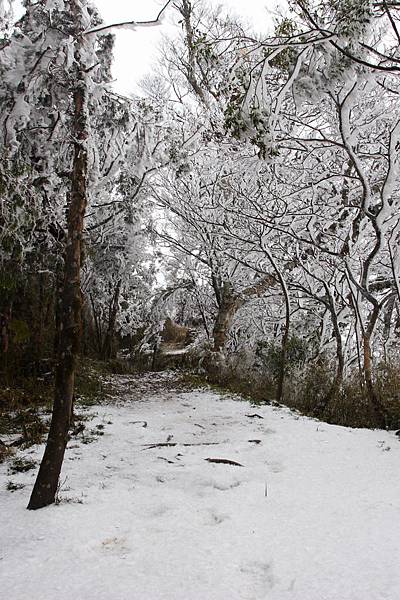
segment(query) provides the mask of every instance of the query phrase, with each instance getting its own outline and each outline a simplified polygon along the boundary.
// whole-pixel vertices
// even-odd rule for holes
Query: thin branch
[[[162,15],[171,2],[173,0],[168,0],[160,11],[157,16],[154,20],[144,21],[127,21],[103,26],[88,30],[83,34],[86,35],[103,32],[111,29],[115,29],[127,27],[148,27],[155,26],[160,24],[160,19]]]

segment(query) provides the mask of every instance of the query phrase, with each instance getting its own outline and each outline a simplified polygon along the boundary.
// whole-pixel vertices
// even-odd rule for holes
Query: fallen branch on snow
[[[207,458],[205,459],[207,462],[221,464],[225,464],[242,467],[245,466],[233,460],[218,458]]]
[[[185,446],[183,447],[198,446],[204,446],[217,445],[221,443],[219,442],[212,442],[194,443],[190,443],[168,442],[164,442],[166,443],[148,444],[141,445],[146,447],[143,448],[143,450],[166,447]]]

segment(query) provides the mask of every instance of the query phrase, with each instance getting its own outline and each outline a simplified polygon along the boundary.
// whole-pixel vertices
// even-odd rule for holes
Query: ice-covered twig
[[[85,32],[85,35],[96,33],[103,33],[109,30],[116,29],[130,29],[134,31],[139,27],[151,27],[160,25],[163,14],[166,9],[172,0],[168,0],[160,11],[155,19],[147,21],[127,21],[103,26],[90,29]]]

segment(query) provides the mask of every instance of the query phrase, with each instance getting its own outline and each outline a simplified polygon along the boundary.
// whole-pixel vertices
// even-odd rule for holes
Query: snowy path
[[[397,600],[400,596],[400,443],[392,433],[348,429],[326,425],[271,407],[260,408],[208,391],[174,391],[170,384],[163,392],[162,374],[142,380],[120,377],[117,381],[124,398],[111,405],[95,407],[97,416],[90,426],[104,425],[104,435],[87,446],[72,440],[64,462],[62,503],[36,512],[25,511],[30,486],[12,493],[6,490],[7,481],[33,483],[34,472],[9,476],[6,465],[0,465],[0,597],[9,600],[182,600]],[[143,445],[169,441],[184,444],[219,443],[215,445],[196,445],[147,448]],[[244,467],[208,463],[205,458],[225,458],[241,463]],[[34,449],[34,456],[40,457],[41,448]],[[256,413],[264,418],[247,416]]]

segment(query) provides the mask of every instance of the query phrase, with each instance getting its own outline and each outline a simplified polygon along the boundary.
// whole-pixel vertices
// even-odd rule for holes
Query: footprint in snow
[[[265,434],[268,435],[277,433],[276,432],[276,430],[272,428],[263,428],[263,426],[260,426],[260,430]]]
[[[276,582],[276,579],[273,573],[272,566],[270,563],[259,561],[251,561],[244,564],[239,568],[241,572],[248,576],[246,584],[246,595],[243,597],[249,600],[259,600],[260,596],[264,596],[267,592],[273,588]]]
[[[235,479],[233,480],[228,478],[224,480],[222,479],[218,480],[212,479],[204,479],[198,480],[198,488],[196,492],[198,496],[203,497],[207,497],[215,495],[215,489],[219,492],[227,492],[235,488],[239,487],[242,483],[241,481]]]
[[[211,526],[218,525],[230,519],[230,516],[226,514],[220,513],[216,511],[212,510],[210,510],[205,522],[205,524]]]
[[[234,481],[229,483],[215,482],[214,481],[213,487],[218,490],[221,491],[227,491],[234,488],[241,486],[241,482],[237,480]]]
[[[172,510],[172,507],[168,505],[164,504],[165,505],[160,505],[154,508],[149,511],[148,516],[152,518],[158,518],[163,516],[168,512]]]
[[[285,469],[283,465],[277,461],[266,461],[267,466],[269,471],[270,471],[273,473],[280,473],[284,471]]]
[[[125,557],[130,551],[130,550],[126,544],[126,538],[122,537],[123,538],[114,537],[108,538],[101,542],[101,549],[103,552],[121,556],[121,557]]]

